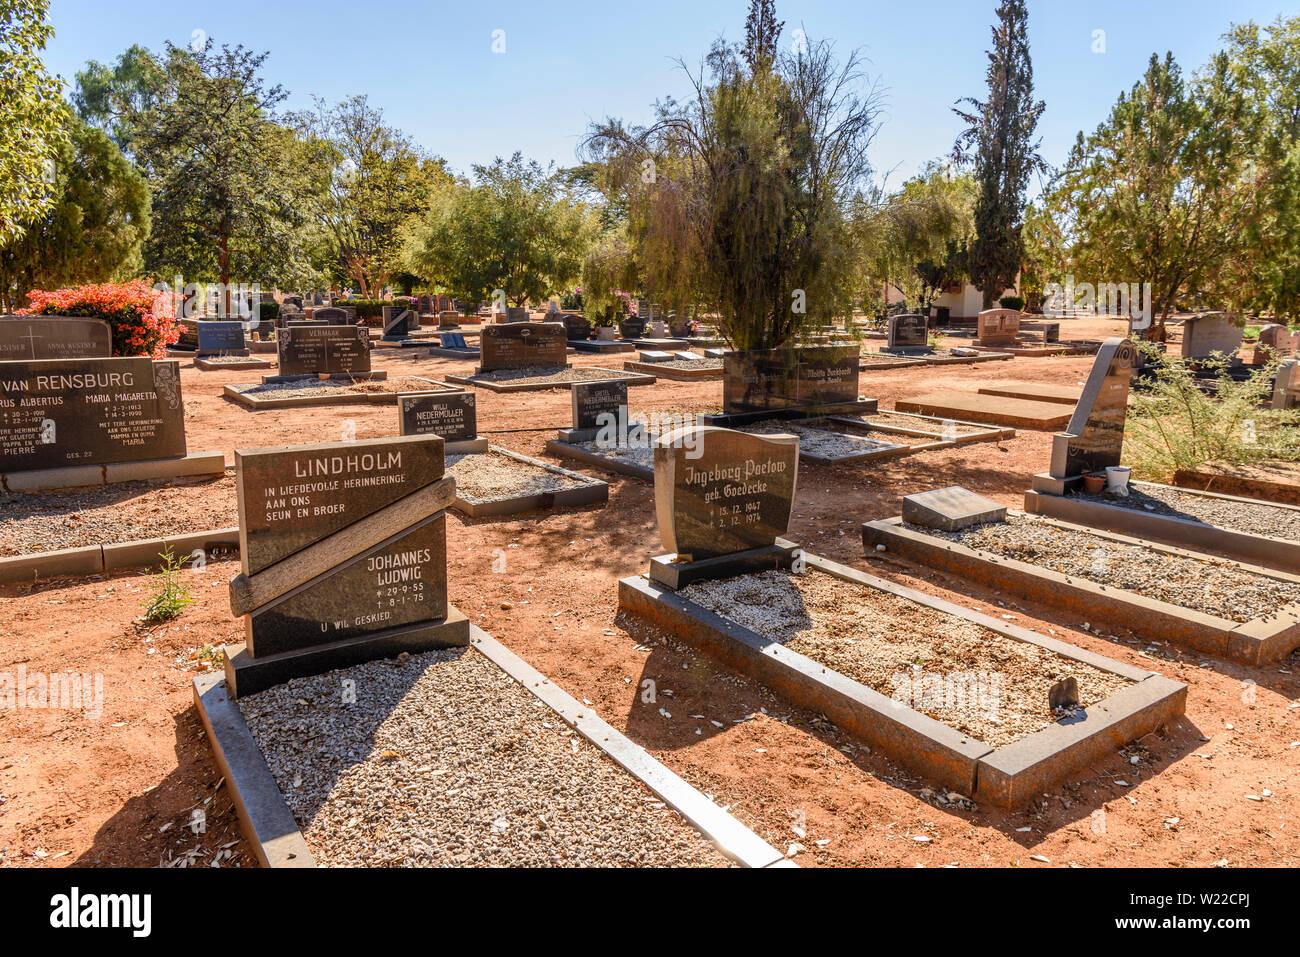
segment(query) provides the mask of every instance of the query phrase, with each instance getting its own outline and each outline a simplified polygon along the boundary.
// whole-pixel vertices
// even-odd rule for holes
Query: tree
[[[778,41],[784,25],[784,21],[777,21],[774,0],[751,0],[750,10],[745,25],[745,41],[743,49],[743,56],[751,71],[769,71],[776,58]]]
[[[498,157],[490,166],[474,165],[472,183],[464,181],[441,188],[427,221],[416,242],[411,256],[413,271],[431,278],[468,303],[481,302],[501,295],[516,306],[539,301],[577,279],[594,225],[587,205],[575,199],[563,173],[525,160],[516,152],[508,162]]]
[[[413,228],[428,212],[435,186],[451,181],[442,160],[423,156],[406,135],[384,123],[382,110],[370,107],[366,96],[353,96],[330,109],[318,100],[315,115],[296,118],[317,177],[316,213],[325,231],[336,271],[359,285],[363,295],[372,298],[402,269],[405,245]]]
[[[612,187],[623,194],[628,212],[628,230],[643,281],[667,307],[681,311],[696,304],[717,314],[719,329],[736,350],[776,348],[795,340],[807,327],[850,316],[847,282],[853,271],[852,238],[844,212],[848,201],[863,187],[871,169],[865,154],[878,126],[878,98],[867,85],[856,52],[841,67],[824,41],[780,52],[769,28],[753,34],[770,38],[754,49],[775,50],[770,69],[749,66],[744,50],[717,42],[707,58],[709,77],[687,71],[694,97],[684,105],[670,99],[656,105],[656,120],[647,127],[628,127],[613,118],[593,126],[582,146],[586,158],[603,163]]]
[[[17,240],[0,249],[0,309],[7,312],[27,305],[27,293],[34,289],[48,289],[121,279],[139,270],[141,246],[150,229],[149,192],[143,178],[105,134],[82,123],[66,107],[62,110],[71,138],[61,146],[56,165],[55,202],[51,210]]]
[[[1189,87],[1170,53],[1162,60],[1153,54],[1144,78],[1120,98],[1108,118],[1087,139],[1081,133],[1044,201],[1056,220],[1052,228],[1065,236],[1076,270],[1113,282],[1151,282],[1154,307],[1148,338],[1159,341],[1165,338],[1165,322],[1181,297],[1200,292],[1204,283],[1233,270],[1248,246],[1243,229],[1258,207],[1254,181],[1242,174],[1252,156],[1252,142],[1241,132],[1248,122],[1246,101],[1236,89],[1225,58],[1216,57],[1202,83]],[[1231,298],[1233,290],[1218,286],[1218,294]]]
[[[0,0],[0,246],[21,237],[26,227],[47,213],[54,200],[50,163],[67,138],[61,124],[61,80],[48,75],[39,56],[53,32],[46,20],[48,0]]]
[[[155,275],[230,282],[296,283],[311,275],[299,233],[304,219],[294,202],[309,191],[302,166],[291,161],[295,147],[293,133],[273,122],[275,108],[287,96],[279,85],[267,88],[259,72],[267,55],[228,45],[216,51],[210,39],[197,51],[168,45],[163,62],[163,77],[157,95],[144,111],[131,117],[133,151],[151,187],[154,228],[145,249],[146,268]]]
[[[137,119],[155,104],[165,81],[164,67],[148,49],[133,44],[110,66],[91,60],[76,76],[76,85],[71,98],[79,116],[86,123],[105,132],[125,155],[131,156]]]
[[[1027,33],[1027,13],[1024,0],[1003,0],[997,9],[998,23],[992,28],[993,48],[988,54],[989,66],[987,72],[988,100],[962,99],[971,109],[953,109],[967,126],[954,145],[954,158],[960,163],[972,165],[979,189],[975,207],[975,237],[970,250],[970,270],[973,283],[982,290],[985,309],[1006,289],[1014,286],[1024,257],[1022,226],[1026,190],[1031,173],[1045,169],[1033,134],[1046,104],[1033,100],[1033,79]]]

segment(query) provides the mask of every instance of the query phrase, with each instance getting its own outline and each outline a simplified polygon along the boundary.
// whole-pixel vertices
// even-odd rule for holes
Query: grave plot
[[[234,479],[226,478],[163,484],[140,482],[53,492],[0,494],[0,582],[30,581],[54,576],[88,575],[125,568],[157,565],[164,550],[189,562],[198,549],[208,561],[238,551],[238,528],[232,526],[236,515]]]
[[[925,359],[920,356],[892,355],[885,353],[864,351],[861,355],[859,368],[863,371],[901,369],[925,364]]]
[[[994,382],[981,387],[976,391],[980,394],[1075,406],[1082,396],[1082,387],[1060,385],[1049,383]]]
[[[194,366],[201,371],[233,371],[271,368],[273,364],[267,360],[251,355],[246,339],[244,323],[240,321],[205,321],[197,324]]]
[[[284,381],[265,381],[260,384],[238,384],[224,386],[223,393],[226,397],[254,411],[287,408],[344,405],[394,404],[402,394],[445,393],[458,393],[462,390],[445,382],[413,376],[402,376],[394,379],[374,378],[353,382],[342,379],[291,379]]]
[[[457,480],[454,508],[472,517],[496,516],[520,513],[540,508],[569,507],[606,502],[608,498],[608,483],[500,447],[490,446],[487,453],[446,456],[447,475]]]
[[[463,386],[471,386],[499,393],[538,391],[568,388],[575,382],[617,379],[623,379],[633,386],[653,385],[657,379],[651,375],[592,367],[571,367],[539,366],[499,370],[467,376],[450,375],[445,378],[447,382]]]
[[[1178,469],[1172,479],[1174,486],[1258,499],[1281,504],[1300,505],[1300,463],[1288,462],[1277,462],[1252,465],[1237,465],[1208,463],[1195,469]]]
[[[481,350],[468,344],[463,332],[444,332],[439,335],[439,345],[429,349],[428,356],[433,357],[464,359],[478,359],[481,354]]]
[[[274,362],[251,355],[242,356],[234,355],[210,355],[212,356],[196,357],[193,362],[194,367],[202,371],[233,371],[262,370],[274,367]]]
[[[1104,622],[1114,628],[1128,628],[1144,638],[1164,641],[1253,665],[1281,657],[1300,645],[1300,577],[1273,570],[1038,516],[1015,513],[979,526],[954,530],[929,527],[907,513],[907,498],[904,516],[863,524],[863,543],[868,551],[882,544],[891,553],[1024,598],[1064,608],[1090,622]]]
[[[895,404],[896,411],[919,414],[944,419],[948,418],[1018,429],[1043,430],[1058,430],[1068,425],[1071,417],[1071,409],[1056,402],[1045,402],[957,391],[943,391],[922,395],[912,399],[900,399]]]
[[[980,351],[973,348],[963,347],[954,348],[937,348],[932,351],[916,357],[928,365],[951,365],[974,364],[1009,360],[1013,356],[1000,351]],[[884,353],[869,354],[873,360],[877,358]]]
[[[691,353],[675,352],[649,353],[643,352],[640,361],[624,361],[624,369],[679,381],[693,381],[723,378],[723,359],[715,357],[702,357]]]
[[[1025,511],[1081,525],[1130,534],[1176,546],[1223,555],[1236,560],[1290,572],[1300,572],[1300,507],[1233,496],[1182,489],[1154,483],[1130,482],[1127,497],[1105,492],[1094,494],[1051,495],[1031,490],[1025,492]]]
[[[982,424],[909,413],[884,411],[872,415],[850,416],[828,416],[825,421],[834,427],[851,431],[865,429],[868,433],[875,432],[929,439],[938,447],[985,441],[997,441],[1015,437],[1016,430]]]
[[[800,447],[793,436],[760,436],[696,427],[665,435],[656,447],[656,509],[666,554],[652,559],[648,575],[624,578],[619,585],[620,610],[644,619],[767,686],[796,705],[821,714],[910,769],[975,799],[1005,807],[1020,806],[1057,781],[1180,715],[1185,707],[1186,687],[1178,683],[802,552],[786,538]]]
[[[857,344],[841,344],[723,353],[723,392],[722,413],[702,416],[702,422],[713,427],[731,428],[768,419],[799,419],[830,414],[869,414],[877,411],[877,401],[859,395],[859,357]]]
[[[834,431],[814,426],[821,420],[794,421],[788,420],[768,420],[738,427],[740,431],[752,434],[792,434],[799,438],[800,459],[824,465],[833,465],[877,460],[911,454],[935,444],[904,435],[872,436],[865,434]]]

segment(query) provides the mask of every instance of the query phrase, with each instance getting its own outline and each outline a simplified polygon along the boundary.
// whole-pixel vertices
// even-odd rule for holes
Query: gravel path
[[[596,480],[584,477],[580,479],[521,462],[504,455],[489,452],[461,455],[444,456],[446,474],[456,479],[458,493],[475,502],[498,500],[571,489],[597,484]]]
[[[900,700],[960,732],[1000,748],[1052,724],[1056,718],[1048,706],[1048,690],[1055,681],[1070,674],[1078,679],[1081,704],[1087,708],[1129,684],[1128,680],[936,610],[817,571],[800,574],[774,571],[725,580],[693,584],[678,594],[896,700]]]
[[[1130,485],[1130,496],[1123,498],[1106,494],[1090,495],[1079,493],[1082,499],[1095,502],[1192,520],[1208,525],[1293,541],[1300,541],[1300,510],[1276,507],[1266,504],[1246,504],[1212,498],[1165,487]]]
[[[787,421],[770,420],[743,427],[739,430],[752,434],[793,434],[800,438],[800,453],[810,453],[828,457],[837,457],[872,452],[909,444],[902,435],[878,439],[845,433],[834,432],[793,424]]]
[[[728,862],[689,825],[483,656],[471,649],[455,649],[360,665],[313,678],[298,679],[238,702],[245,718],[318,863],[328,866],[598,866],[728,866]],[[342,703],[344,679],[355,682],[355,704]]]
[[[233,527],[238,524],[235,482],[232,475],[221,479],[163,484],[132,482],[81,490],[65,490],[24,494],[0,492],[0,558],[91,545],[155,538],[168,535]]]
[[[350,395],[360,393],[398,393],[440,391],[452,391],[450,387],[432,380],[416,377],[402,376],[383,380],[364,380],[353,383],[344,383],[315,379],[298,380],[251,385],[236,385],[231,387],[244,395],[280,398],[312,397],[328,394]]]
[[[1029,516],[1011,516],[1006,523],[982,525],[953,534],[909,525],[914,530],[961,543],[966,546],[1185,607],[1241,624],[1269,614],[1288,604],[1300,601],[1300,585],[1240,569],[1225,561],[1196,559],[1173,555],[1144,546],[1127,545],[1083,531],[1055,527]]]

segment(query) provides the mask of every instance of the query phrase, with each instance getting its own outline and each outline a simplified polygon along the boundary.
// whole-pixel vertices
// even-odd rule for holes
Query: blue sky
[[[46,49],[46,64],[69,82],[89,58],[107,62],[134,42],[159,50],[166,40],[187,45],[198,30],[214,39],[269,51],[267,76],[291,92],[290,107],[307,107],[314,93],[332,101],[361,92],[428,151],[444,156],[457,171],[519,149],[528,157],[569,165],[588,121],[610,115],[640,122],[656,98],[688,89],[674,57],[695,66],[716,35],[741,39],[748,0],[655,0],[651,2],[496,2],[236,0],[179,4],[162,0],[52,0],[50,17],[57,34]],[[949,109],[961,95],[981,96],[995,0],[776,2],[788,43],[795,29],[833,40],[840,52],[861,48],[886,96],[887,118],[876,142],[872,163],[896,185],[928,160],[949,153],[960,124]],[[1079,129],[1090,131],[1105,117],[1117,96],[1139,78],[1151,53],[1171,50],[1187,72],[1205,63],[1231,22],[1267,22],[1300,12],[1300,3],[1277,0],[1106,0],[1030,0],[1030,32],[1037,93],[1049,107],[1040,126],[1045,160],[1060,163]],[[1095,30],[1105,30],[1105,53],[1093,53]],[[505,53],[493,53],[494,31],[504,31]]]

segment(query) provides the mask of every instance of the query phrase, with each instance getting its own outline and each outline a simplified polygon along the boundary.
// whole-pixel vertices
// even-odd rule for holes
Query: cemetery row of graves
[[[107,641],[70,658],[107,671],[102,707],[136,711],[62,732],[97,756],[134,738],[143,752],[123,778],[148,774],[151,748],[184,753],[181,778],[110,815],[38,808],[0,843],[37,857],[81,826],[97,831],[69,859],[110,864],[124,834],[148,830],[137,851],[171,864],[776,866],[877,863],[1294,863],[1287,795],[1297,744],[1294,667],[1300,640],[1300,474],[1287,462],[1246,470],[1206,464],[1158,484],[1133,477],[1124,447],[1131,403],[1166,359],[1213,383],[1265,375],[1273,386],[1258,407],[1286,414],[1300,398],[1294,333],[1268,325],[1244,358],[1241,327],[1216,314],[1187,317],[1164,359],[1143,352],[1125,332],[990,309],[969,327],[940,329],[911,314],[818,333],[790,349],[734,352],[706,325],[651,321],[608,339],[563,313],[464,316],[431,302],[385,309],[379,328],[360,323],[345,304],[291,298],[273,325],[185,320],[165,358],[113,357],[108,326],[96,320],[44,316],[0,319],[0,585],[14,609],[12,646],[31,675],[81,641]],[[8,720],[29,749],[60,719],[35,707]],[[69,757],[3,770],[21,792]],[[180,812],[210,782],[202,830]],[[170,614],[137,616],[147,597],[174,601]],[[75,629],[76,619],[103,619],[106,631]],[[138,688],[151,667],[158,693]]]

